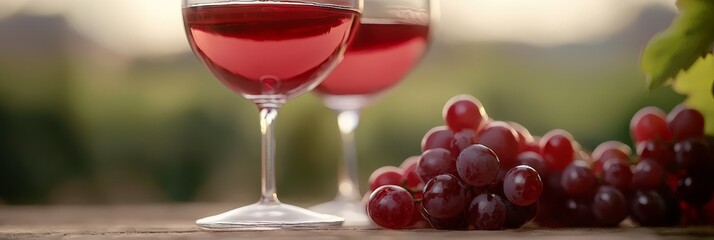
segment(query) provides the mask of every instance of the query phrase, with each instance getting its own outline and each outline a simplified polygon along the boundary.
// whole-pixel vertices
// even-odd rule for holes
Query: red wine
[[[429,26],[378,21],[367,19],[362,19],[362,23],[359,27],[354,39],[348,48],[343,60],[324,82],[315,89],[321,95],[363,95],[377,93],[394,85],[402,79],[417,62],[423,54],[427,45],[428,31]]]
[[[190,43],[194,51],[205,63],[217,78],[230,88],[250,99],[272,98],[276,95],[290,95],[307,89],[338,62],[340,53],[345,47],[347,41],[353,33],[354,26],[358,23],[359,13],[351,10],[304,4],[286,3],[232,3],[227,4],[191,6],[183,9],[186,28]]]

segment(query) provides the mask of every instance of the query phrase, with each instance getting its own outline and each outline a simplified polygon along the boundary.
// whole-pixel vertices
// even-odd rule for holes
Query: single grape
[[[448,127],[454,131],[459,131],[466,128],[477,130],[479,130],[484,123],[488,116],[480,101],[472,96],[463,94],[452,97],[445,105],[442,112],[443,117]]]
[[[618,141],[608,141],[602,143],[596,147],[592,154],[592,158],[593,162],[592,166],[592,170],[595,175],[599,177],[602,176],[603,168],[603,164],[606,160],[613,159],[617,159],[624,163],[629,164],[630,160],[629,156],[632,152],[631,148],[623,143]]]
[[[654,160],[666,169],[670,169],[676,164],[675,158],[675,154],[672,145],[662,141],[652,140],[641,141],[637,146],[637,153],[641,159],[649,159]]]
[[[612,158],[616,158],[624,160],[629,162],[629,157],[632,153],[632,149],[627,145],[621,142],[617,141],[606,141],[597,146],[593,152],[591,157],[595,160],[606,160]]]
[[[687,139],[677,142],[674,146],[675,158],[678,168],[706,168],[711,167],[712,163],[710,160],[709,151],[707,144],[703,140],[699,139]]]
[[[632,178],[632,186],[636,189],[643,189],[641,190],[653,189],[663,183],[665,175],[665,171],[660,164],[653,160],[645,159],[638,163],[634,170]]]
[[[424,184],[423,180],[419,176],[417,172],[418,163],[420,159],[420,156],[411,156],[404,161],[400,166],[404,173],[405,187],[411,192],[418,192],[422,191]]]
[[[630,128],[633,139],[637,143],[648,140],[661,140],[668,141],[672,139],[672,137],[669,128],[665,119],[665,115],[663,111],[657,107],[649,106],[650,107],[645,107],[636,112],[630,123]]]
[[[467,200],[465,197],[465,186],[454,176],[450,174],[441,174],[426,182],[423,192],[422,205],[426,213],[430,216],[440,219],[447,219],[455,217],[459,214],[465,211]]]
[[[417,167],[417,172],[420,178],[425,182],[434,177],[438,175],[447,173],[457,175],[456,164],[456,160],[452,156],[450,151],[445,149],[437,148],[435,149],[430,149],[426,151],[422,154]]]
[[[430,149],[440,148],[447,149],[451,148],[451,143],[453,139],[454,132],[450,130],[447,126],[438,126],[429,130],[423,137],[421,142],[421,146],[422,152],[424,152]]]
[[[581,161],[575,161],[571,164],[563,171],[560,183],[565,193],[569,196],[575,198],[587,197],[592,196],[597,184],[597,180],[591,170],[587,167],[585,163]]]
[[[512,204],[510,201],[503,201],[506,208],[506,219],[504,224],[504,228],[515,229],[519,228],[529,222],[535,218],[537,212],[537,208],[538,204],[533,204],[526,206],[520,206]]]
[[[633,174],[628,163],[625,163],[618,159],[609,159],[604,162],[603,167],[604,170],[603,175],[603,182],[607,185],[615,187],[623,192],[628,192],[630,188],[631,183],[633,176]]]
[[[373,172],[370,176],[368,181],[369,183],[369,188],[372,192],[379,187],[386,185],[394,185],[401,186],[404,180],[404,172],[402,169],[392,166],[385,166],[379,168]]]
[[[691,169],[684,175],[679,177],[677,184],[677,195],[683,200],[696,207],[702,206],[711,200],[714,192],[714,184],[712,181],[712,172],[707,169]]]
[[[494,194],[481,194],[474,198],[471,203],[468,210],[470,223],[476,230],[497,230],[502,228],[506,220],[506,207],[500,197]]]
[[[420,158],[420,156],[409,156],[411,157],[407,157],[399,166],[399,168],[405,171],[406,171],[406,169],[411,167],[413,165],[417,165]]]
[[[515,122],[509,121],[510,122],[506,122],[517,132],[518,137],[519,147],[518,152],[520,153],[528,150],[528,145],[534,142],[534,138],[529,131],[525,127],[520,124]]]
[[[477,132],[472,129],[464,129],[454,134],[451,145],[449,149],[451,150],[453,156],[457,156],[466,148],[476,143],[477,141]]]
[[[540,146],[542,150],[542,154],[547,170],[554,172],[560,172],[572,162],[575,151],[571,141],[573,140],[572,135],[564,130],[558,129],[548,131],[542,139],[541,137]]]
[[[704,134],[704,130],[705,120],[703,115],[697,110],[690,108],[683,104],[678,104],[667,116],[667,120],[669,129],[672,134],[672,138],[677,141],[692,138],[702,138]]]
[[[507,167],[511,167],[515,165],[515,159],[518,153],[519,144],[518,141],[518,134],[511,126],[504,122],[499,121],[489,122],[479,133],[477,143],[482,144],[490,148],[498,157],[501,162],[501,164]]]
[[[563,223],[570,227],[588,227],[594,225],[594,216],[592,210],[592,201],[589,199],[578,199],[568,198],[565,203],[565,207],[563,215],[566,221]]]
[[[401,187],[393,185],[386,185],[378,188],[371,193],[367,208],[367,214],[374,223],[382,227],[390,229],[401,229],[408,226],[411,221],[415,206],[414,205],[413,199],[408,191]]]
[[[631,217],[642,226],[660,226],[665,225],[667,214],[667,206],[663,198],[654,190],[638,190],[635,194],[631,201]]]
[[[491,149],[481,144],[473,144],[462,151],[456,161],[456,166],[459,176],[468,184],[476,186],[485,186],[494,183],[497,179],[499,173],[500,167],[499,159]]]
[[[616,226],[629,215],[627,200],[621,192],[615,188],[610,186],[601,186],[595,195],[593,202],[593,212],[596,219],[602,226]]]
[[[503,192],[506,198],[512,203],[519,206],[525,206],[534,204],[540,197],[543,191],[543,183],[537,171],[529,166],[523,165],[519,165],[508,171],[505,176],[503,182]]]
[[[544,161],[542,157],[539,153],[531,151],[526,151],[519,154],[516,159],[516,164],[519,165],[526,165],[531,167],[537,171],[541,176],[545,174],[546,173],[545,169],[545,165]]]

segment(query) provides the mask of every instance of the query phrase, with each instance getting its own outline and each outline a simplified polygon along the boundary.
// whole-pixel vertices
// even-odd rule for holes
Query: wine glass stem
[[[262,188],[262,196],[260,202],[266,204],[276,204],[280,203],[277,197],[276,191],[275,170],[275,147],[274,126],[274,122],[278,113],[278,107],[260,107],[260,122],[262,137],[262,149],[261,162],[262,174],[261,178]]]
[[[357,154],[355,140],[355,131],[359,124],[360,114],[358,110],[343,110],[338,112],[338,126],[340,130],[342,141],[343,159],[338,169],[338,193],[337,200],[357,201],[360,199],[360,195],[358,183],[357,166]]]

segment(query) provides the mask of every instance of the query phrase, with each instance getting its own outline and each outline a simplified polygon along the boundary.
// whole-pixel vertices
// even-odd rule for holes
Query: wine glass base
[[[227,212],[197,220],[196,224],[205,230],[220,231],[264,230],[283,229],[299,229],[335,226],[340,226],[344,222],[343,218],[326,214],[317,213],[309,210],[288,204],[276,203],[259,203],[261,202],[231,210]]]
[[[354,227],[361,226],[369,226],[373,224],[366,214],[366,210],[362,202],[358,201],[342,200],[337,199],[332,201],[322,203],[309,208],[311,210],[316,212],[338,216],[343,217],[345,220],[343,226],[350,226]]]

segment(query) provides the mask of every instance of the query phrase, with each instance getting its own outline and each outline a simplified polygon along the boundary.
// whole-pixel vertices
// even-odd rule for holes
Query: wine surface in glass
[[[340,51],[348,39],[359,19],[359,13],[355,11],[325,6],[300,3],[270,2],[264,3],[234,3],[191,6],[183,9],[188,38],[192,48],[219,80],[231,89],[249,99],[273,95],[290,95],[296,92],[309,89],[310,84],[316,83],[339,59]]]
[[[355,37],[349,46],[343,60],[324,82],[319,85],[315,90],[319,95],[365,95],[377,93],[391,87],[403,79],[418,61],[426,49],[429,31],[428,26],[422,25],[392,22],[376,19],[363,19]]]

